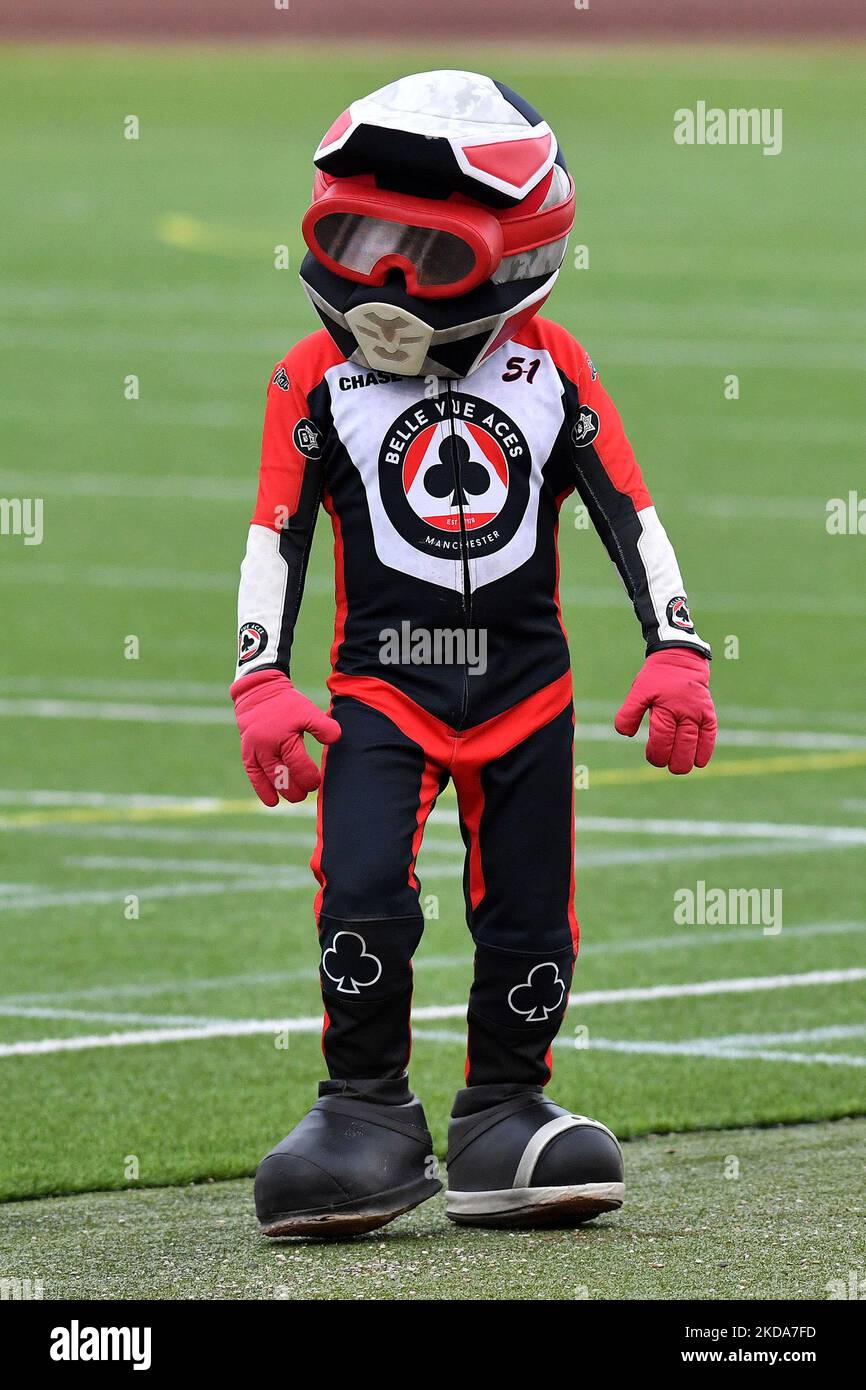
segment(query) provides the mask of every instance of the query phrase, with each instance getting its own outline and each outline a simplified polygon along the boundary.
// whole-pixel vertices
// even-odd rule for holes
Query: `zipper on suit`
[[[450,380],[446,379],[446,390],[449,401],[448,418],[450,449],[455,490],[454,494],[458,508],[459,517],[460,551],[462,574],[462,588],[461,603],[463,627],[465,640],[464,654],[468,659],[468,635],[472,617],[472,593],[469,563],[469,551],[464,509],[464,498],[460,468],[456,445],[456,434],[452,404],[452,389]],[[468,708],[469,691],[468,680],[468,660],[464,660],[463,677],[460,713],[458,727],[462,727]]]

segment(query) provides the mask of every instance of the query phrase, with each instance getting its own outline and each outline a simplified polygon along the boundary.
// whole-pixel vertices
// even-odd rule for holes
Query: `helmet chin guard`
[[[503,287],[489,283],[459,300],[415,300],[394,283],[377,289],[345,281],[323,268],[309,252],[299,272],[305,289],[323,323],[345,356],[363,366],[408,376],[466,377],[538,312],[553,287],[559,272],[533,281],[514,281]],[[373,333],[357,336],[348,316],[355,310],[372,311],[386,322],[363,322]],[[408,340],[423,333],[425,358],[418,363],[421,344]],[[405,321],[405,326],[389,317],[396,313]]]
[[[466,376],[537,313],[556,281],[574,218],[574,187],[552,131],[536,111],[508,88],[481,74],[447,70],[403,77],[353,104],[332,126],[317,149],[313,201],[303,221],[308,250],[299,273],[305,290],[341,351],[359,364],[401,375]]]
[[[374,301],[351,308],[345,315],[346,325],[358,342],[358,353],[371,368],[411,376],[422,375],[433,333],[433,328],[415,316],[407,309],[390,304]]]

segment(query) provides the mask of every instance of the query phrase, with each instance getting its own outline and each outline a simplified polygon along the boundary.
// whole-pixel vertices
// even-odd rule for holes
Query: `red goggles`
[[[366,285],[383,286],[391,269],[402,271],[410,295],[432,299],[462,295],[491,279],[522,279],[558,269],[573,220],[574,186],[569,178],[567,196],[550,207],[514,217],[510,210],[498,216],[484,206],[456,197],[446,200],[418,198],[378,189],[371,177],[335,179],[318,172],[314,188],[314,201],[303,219],[302,230],[306,244],[319,261],[336,274]]]

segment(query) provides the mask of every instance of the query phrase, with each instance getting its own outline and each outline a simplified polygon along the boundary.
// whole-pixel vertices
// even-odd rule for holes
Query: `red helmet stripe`
[[[352,123],[351,111],[347,109],[336,119],[320,142],[319,151],[326,148],[338,141]]]
[[[486,347],[481,359],[485,360],[505,342],[515,335],[521,327],[537,314],[548,296],[546,295],[533,302],[505,320],[499,331],[490,343]]]
[[[463,146],[463,153],[466,160],[475,168],[516,187],[524,187],[544,165],[550,154],[552,136],[549,132],[540,136],[526,139],[510,140],[481,145]]]

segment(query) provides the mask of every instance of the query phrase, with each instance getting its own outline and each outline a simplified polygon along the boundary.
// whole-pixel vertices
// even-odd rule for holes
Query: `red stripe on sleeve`
[[[268,385],[262,445],[258,495],[252,523],[278,531],[282,530],[285,520],[296,512],[308,457],[297,448],[294,436],[299,423],[309,418],[309,395],[321,383],[326,370],[345,359],[324,328],[297,343],[273,369]]]

